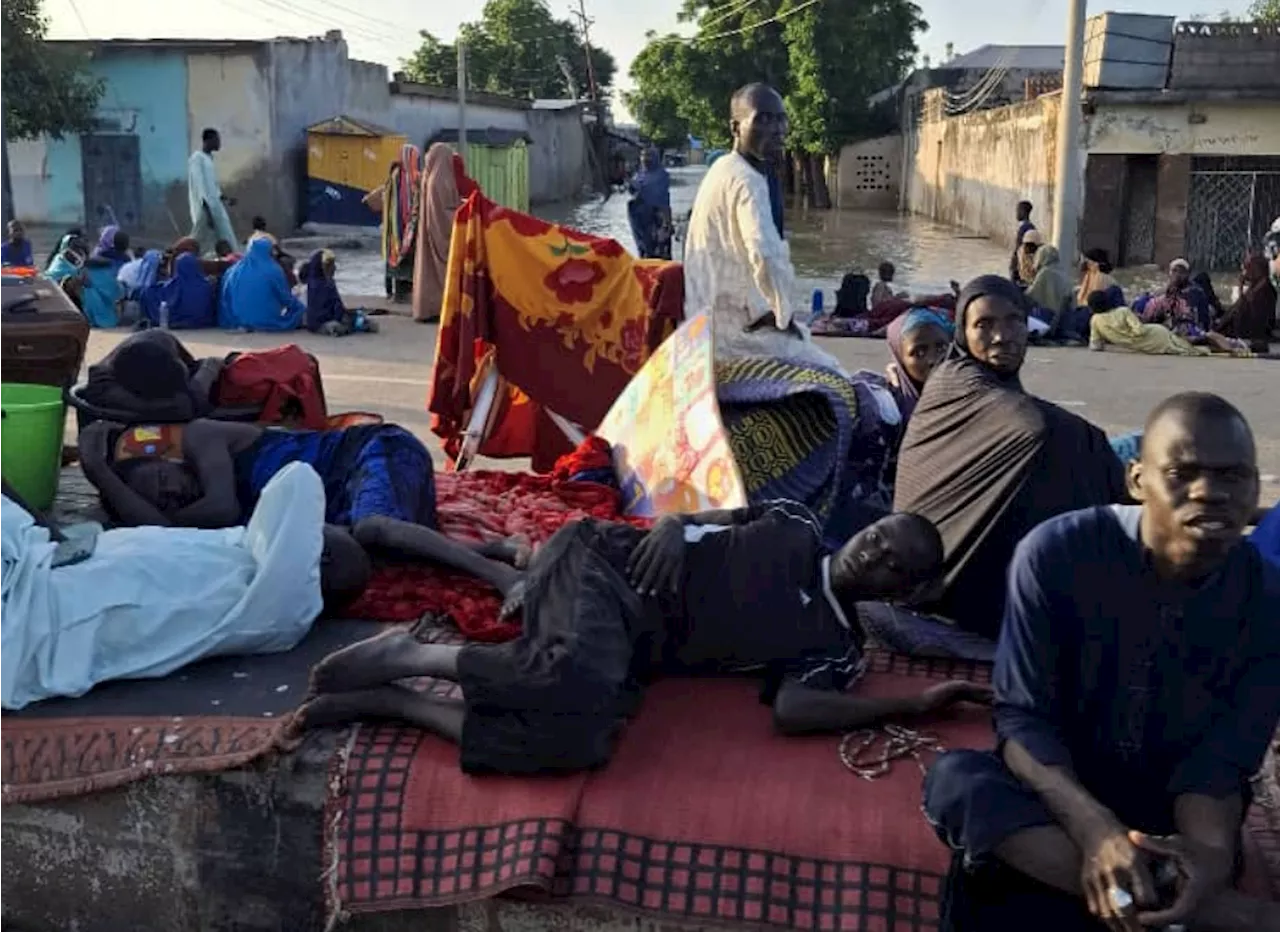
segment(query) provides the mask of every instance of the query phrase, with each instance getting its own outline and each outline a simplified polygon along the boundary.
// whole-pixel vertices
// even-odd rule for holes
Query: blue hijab
[[[315,250],[309,258],[305,270],[306,294],[306,308],[305,325],[311,332],[318,332],[327,322],[343,320],[346,310],[335,282],[326,275],[324,265],[332,256],[326,254],[327,250]]]
[[[45,276],[56,283],[61,284],[65,279],[75,276],[80,270],[82,266],[66,256],[78,236],[69,233],[63,236],[45,272]],[[72,253],[82,264],[85,257]]]
[[[212,327],[216,323],[214,287],[205,276],[199,257],[185,252],[174,259],[173,275],[168,281],[152,284],[143,289],[139,298],[143,315],[155,326],[161,323],[160,307],[162,302],[169,304],[169,329],[195,329]]]
[[[274,245],[270,239],[262,237],[252,241],[243,257],[223,275],[217,316],[218,326],[228,330],[241,329],[268,331],[285,331],[298,329],[307,310],[300,300],[292,294],[283,271],[273,255]]]

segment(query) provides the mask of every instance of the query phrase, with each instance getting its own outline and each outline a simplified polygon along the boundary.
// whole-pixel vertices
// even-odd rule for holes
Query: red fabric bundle
[[[617,491],[595,483],[567,482],[529,474],[480,471],[436,475],[440,530],[452,538],[475,542],[522,535],[537,547],[567,522],[586,517],[608,520],[625,520],[646,527],[650,520],[620,516]],[[518,636],[519,624],[498,621],[501,600],[491,587],[470,577],[447,570],[415,564],[378,567],[363,596],[346,611],[350,617],[396,622],[415,620],[428,611],[448,614],[467,638],[498,643]]]
[[[608,442],[591,434],[572,452],[558,458],[551,475],[554,480],[568,481],[575,475],[591,470],[612,468],[611,448]]]

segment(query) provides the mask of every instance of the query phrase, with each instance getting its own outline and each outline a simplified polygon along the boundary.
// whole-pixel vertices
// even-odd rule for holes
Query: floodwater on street
[[[879,263],[888,259],[897,267],[896,285],[917,294],[946,292],[951,279],[962,281],[987,272],[1007,272],[1008,251],[998,243],[914,216],[888,212],[792,209],[787,210],[786,228],[797,272],[796,309],[809,310],[813,289],[823,288],[826,308],[832,308],[841,277],[849,271],[861,271],[874,280]],[[580,201],[541,205],[533,209],[538,216],[589,233],[616,239],[631,250],[634,246],[627,219],[627,194],[614,194],[605,200],[597,194]],[[374,249],[340,253],[338,281],[345,292],[378,295],[384,290],[380,254]],[[707,170],[702,165],[670,169],[673,213],[679,218],[690,212],[698,186]],[[675,242],[675,258],[679,258],[682,243]]]

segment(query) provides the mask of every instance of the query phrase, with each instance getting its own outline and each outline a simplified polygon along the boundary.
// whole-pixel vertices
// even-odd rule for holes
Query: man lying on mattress
[[[997,751],[956,750],[940,757],[925,779],[925,812],[955,853],[948,882],[944,929],[1111,929],[1280,930],[1280,904],[1251,900],[1231,888],[1240,866],[1240,828],[1252,795],[1251,784],[1280,718],[1280,571],[1241,538],[1259,499],[1255,443],[1242,414],[1218,396],[1190,392],[1163,401],[1147,421],[1141,455],[1128,469],[1128,490],[1141,506],[1104,506],[1070,512],[1040,524],[1020,543],[1009,573],[1009,591],[994,672]]]
[[[650,674],[761,670],[778,727],[787,734],[846,731],[886,718],[923,714],[959,701],[988,701],[988,687],[950,681],[908,698],[868,698],[847,692],[863,671],[863,637],[854,613],[856,601],[905,597],[934,578],[941,564],[941,542],[935,527],[913,514],[892,515],[865,529],[834,554],[823,548],[820,526],[803,506],[779,501],[741,509],[662,518],[649,532],[630,525],[586,519],[567,524],[536,552],[526,573],[486,560],[440,536],[435,552],[410,548],[413,555],[453,565],[491,582],[505,597],[504,613],[523,610],[523,635],[509,644],[420,644],[407,629],[396,630],[337,652],[313,670],[313,696],[297,715],[301,729],[371,716],[404,720],[460,743],[464,772],[530,773],[595,767],[607,762],[618,725],[637,707],[641,684]],[[461,684],[461,701],[428,696],[395,683],[416,675],[441,677]],[[398,524],[387,523],[388,535],[378,540],[376,518],[356,529],[363,544],[402,549]]]
[[[293,647],[306,635],[325,602],[342,602],[359,593],[367,581],[369,561],[347,533],[324,527],[324,489],[314,470],[297,463],[281,471],[264,488],[247,526],[216,530],[145,527],[65,535],[39,521],[7,486],[2,501],[3,568],[2,573],[3,610],[0,614],[0,687],[3,709],[16,709],[53,696],[81,696],[99,683],[115,679],[160,677],[197,660],[213,656],[281,652]]]

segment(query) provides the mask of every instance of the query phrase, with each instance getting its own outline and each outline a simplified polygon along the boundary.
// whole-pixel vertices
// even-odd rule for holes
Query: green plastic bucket
[[[53,505],[59,478],[64,430],[65,406],[61,390],[52,386],[12,383],[0,384],[0,409],[4,410],[0,428],[0,471],[5,479],[33,508],[44,510]]]

